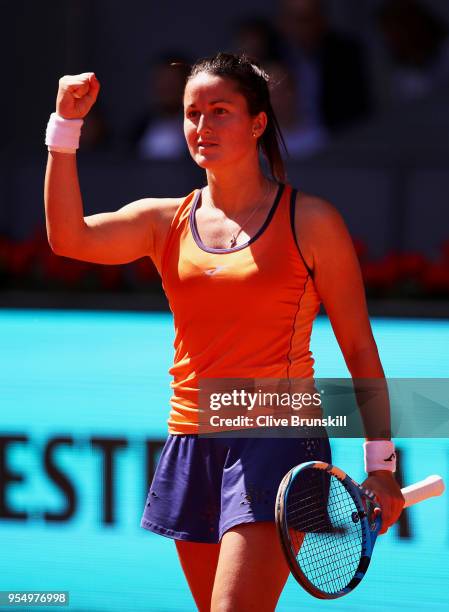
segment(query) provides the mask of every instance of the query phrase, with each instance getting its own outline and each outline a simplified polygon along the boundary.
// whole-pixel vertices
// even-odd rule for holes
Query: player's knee
[[[211,608],[211,612],[234,612],[238,610],[244,612],[246,608],[242,607],[242,602],[236,601],[235,597],[225,596],[220,596],[216,598],[212,597]]]
[[[211,606],[210,610],[212,611],[210,612],[231,612],[232,608],[230,599],[221,597],[216,598],[212,597]]]
[[[213,612],[274,612],[275,608],[275,604],[271,605],[267,599],[263,604],[257,596],[252,597],[248,594],[237,595],[235,594],[221,594],[217,596],[212,595],[212,599],[210,611]]]

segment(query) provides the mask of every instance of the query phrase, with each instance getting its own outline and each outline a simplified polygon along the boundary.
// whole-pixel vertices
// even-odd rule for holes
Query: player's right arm
[[[144,256],[150,256],[159,269],[158,255],[161,251],[161,243],[174,213],[180,201],[176,199],[144,199],[133,202],[116,211],[87,216],[84,215],[75,154],[49,151],[45,182],[45,207],[47,234],[50,246],[56,254],[76,259],[103,264],[117,264],[126,263]],[[67,119],[84,118],[94,104],[99,92],[99,84],[93,72],[79,75],[63,77],[60,81],[56,107],[56,113]]]

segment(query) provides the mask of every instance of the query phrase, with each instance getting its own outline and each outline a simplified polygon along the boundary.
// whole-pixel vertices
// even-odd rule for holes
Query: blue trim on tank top
[[[263,224],[253,237],[251,238],[245,243],[232,248],[223,249],[208,247],[203,243],[199,235],[196,223],[195,214],[197,206],[202,190],[199,190],[192,204],[189,217],[189,223],[191,232],[195,242],[200,249],[208,253],[223,254],[230,253],[244,249],[255,241],[267,228],[275,213],[285,188],[284,184],[280,183],[278,189],[274,202]]]
[[[295,221],[296,201],[296,197],[298,193],[298,189],[292,189],[290,201],[290,224],[293,236],[298,252],[305,267],[310,277],[313,279],[314,277],[313,271],[310,268],[306,262],[300,247],[297,235],[296,234]]]

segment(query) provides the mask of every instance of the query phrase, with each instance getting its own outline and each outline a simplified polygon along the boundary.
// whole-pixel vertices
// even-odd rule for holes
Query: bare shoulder
[[[173,218],[177,210],[185,198],[183,197],[173,197],[171,198],[145,198],[134,201],[122,208],[122,210],[127,212],[130,215],[135,215],[149,217],[159,220],[170,218]]]
[[[322,198],[317,196],[299,192],[297,196],[296,204],[295,227],[298,238],[307,243],[317,244],[318,243],[325,243],[349,234],[343,218],[341,214],[335,206],[328,201]]]
[[[153,236],[155,242],[162,241],[163,243],[165,237],[169,230],[172,221],[179,207],[185,199],[185,197],[157,198],[145,198],[134,201],[121,209],[122,214],[126,215],[129,219],[133,218],[143,225],[151,228]]]
[[[162,262],[162,255],[165,242],[170,230],[171,224],[179,207],[185,199],[185,197],[157,198],[147,198],[131,203],[143,216],[145,220],[144,224],[151,228],[152,241],[151,254],[153,261],[160,273]]]
[[[308,229],[314,229],[317,225],[337,223],[342,221],[341,215],[335,206],[328,201],[318,196],[299,191],[296,197],[296,211],[297,209],[296,219],[302,225],[307,224]]]
[[[298,192],[296,201],[295,230],[297,240],[307,265],[312,269],[316,268],[317,261],[323,252],[335,250],[340,242],[346,242],[349,236],[343,218],[335,206],[323,198],[303,192]]]

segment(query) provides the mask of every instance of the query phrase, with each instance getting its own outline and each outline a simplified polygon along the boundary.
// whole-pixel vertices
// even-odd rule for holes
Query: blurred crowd
[[[143,258],[129,264],[116,266],[95,264],[69,259],[55,255],[49,248],[44,228],[36,230],[34,235],[24,241],[14,241],[0,235],[0,286],[13,290],[62,291],[103,291],[141,293],[151,292],[159,278],[157,271],[149,258]],[[433,298],[437,299],[449,297],[449,240],[443,244],[438,258],[432,260],[417,252],[390,253],[377,260],[370,259],[366,245],[361,241],[355,238],[354,243],[360,262],[368,297],[377,298]]]
[[[45,228],[38,228],[29,238],[19,241],[10,239],[0,235],[0,287],[16,290],[50,291],[54,290],[95,292],[96,291],[148,291],[158,276],[156,269],[149,258],[143,258],[126,265],[102,265],[70,259],[55,255],[51,250],[48,244]]]
[[[373,42],[336,29],[331,25],[326,0],[279,0],[277,17],[271,20],[260,17],[249,17],[236,24],[228,50],[245,53],[259,62],[270,76],[273,103],[291,158],[304,158],[322,150],[333,137],[385,109],[385,105],[405,104],[431,93],[449,82],[449,49],[448,26],[429,7],[424,0],[380,0],[371,16],[374,46],[381,50],[385,63],[381,80],[375,78],[372,57]],[[182,127],[182,93],[191,58],[181,51],[168,50],[164,54],[150,60],[144,77],[148,99],[140,117],[132,119],[125,141],[129,151],[139,159],[177,159],[187,156]],[[86,120],[82,144],[85,150],[100,149],[108,145],[108,130],[99,107]]]
[[[302,159],[322,151],[334,137],[373,117],[387,106],[403,105],[433,93],[449,82],[449,42],[447,25],[421,0],[379,0],[371,16],[375,44],[382,48],[388,69],[382,82],[382,96],[376,89],[367,41],[352,34],[335,29],[328,14],[326,0],[279,0],[277,17],[272,20],[252,16],[237,23],[228,50],[245,53],[259,62],[269,75],[273,105],[291,158]],[[117,290],[146,291],[157,277],[157,273],[148,258],[125,266],[103,266],[73,261],[54,255],[48,246],[45,229],[41,228],[27,240],[19,242],[0,236],[0,285],[14,289]],[[182,94],[191,59],[182,50],[169,50],[149,61],[144,79],[147,95],[142,114],[130,121],[124,147],[129,154],[140,160],[177,160],[189,156],[183,134]],[[366,246],[355,240],[369,296],[389,297],[449,297],[449,241],[442,246],[439,259],[431,261],[418,253],[391,253],[378,261],[370,260]],[[99,102],[86,119],[82,134],[81,149],[85,151],[107,150],[111,141],[111,132]]]

